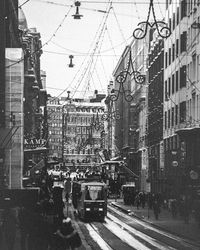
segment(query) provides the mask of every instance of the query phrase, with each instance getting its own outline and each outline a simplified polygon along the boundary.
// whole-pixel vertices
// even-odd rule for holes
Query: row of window
[[[168,21],[170,30],[174,30],[176,25],[178,25],[181,17],[181,21],[187,14],[187,0],[181,0],[180,6],[180,10],[178,5],[178,8],[177,6],[176,12],[173,13],[172,18],[168,18],[170,19]],[[176,3],[172,3],[172,0],[166,0],[166,9],[168,9],[168,7],[171,3],[174,4]],[[195,1],[197,0],[193,0],[191,1]]]
[[[183,65],[182,67],[173,74],[172,75],[172,76],[168,78],[169,79],[165,81],[165,99],[169,99],[167,98],[176,92],[179,91],[179,87],[181,90],[181,88],[186,87],[186,65]]]
[[[165,68],[166,68],[176,59],[174,58],[178,58],[180,54],[181,53],[185,51],[186,51],[187,47],[187,32],[185,31],[180,35],[180,39],[176,39],[176,43],[173,43],[171,48],[170,46],[169,50],[168,48],[168,52],[165,52]]]
[[[97,108],[84,108],[76,107],[78,108],[71,107],[67,107],[67,106],[63,108],[63,106],[58,106],[60,107],[48,107],[48,112],[63,112],[64,110],[65,114],[67,112],[86,112],[91,113],[91,112],[95,113],[99,112],[97,113],[103,113],[104,111],[103,107]]]
[[[177,123],[182,123],[186,121],[186,101],[184,101],[179,104],[181,105],[176,105],[167,111],[165,111],[164,124],[165,129],[174,127],[174,126],[179,124]]]
[[[90,125],[93,120],[93,118],[91,117],[78,117],[71,115],[68,117],[66,117],[65,122],[65,123],[80,124]],[[51,120],[53,120],[55,121],[49,124],[53,127],[62,127],[62,115],[61,117],[57,116],[53,116],[52,115]],[[99,117],[99,122],[101,121],[101,117]]]

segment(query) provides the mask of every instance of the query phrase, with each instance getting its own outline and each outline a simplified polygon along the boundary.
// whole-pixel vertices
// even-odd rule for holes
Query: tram
[[[105,183],[98,180],[87,179],[83,179],[81,180],[73,181],[72,186],[72,203],[75,209],[77,209],[78,214],[81,219],[86,220],[93,219],[97,219],[103,222],[107,213],[107,186]]]

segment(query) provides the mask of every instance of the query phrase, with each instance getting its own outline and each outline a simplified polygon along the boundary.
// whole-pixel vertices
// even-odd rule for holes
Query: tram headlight
[[[90,208],[86,208],[86,211],[90,211]]]
[[[103,208],[99,208],[99,211],[103,211]]]

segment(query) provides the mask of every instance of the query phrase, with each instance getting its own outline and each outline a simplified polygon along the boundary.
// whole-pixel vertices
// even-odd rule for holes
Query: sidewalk
[[[155,219],[154,215],[153,210],[147,208],[147,205],[144,209],[140,207],[138,210],[137,207],[130,205],[124,205],[123,200],[121,199],[117,199],[116,201],[112,201],[111,204],[116,207],[120,209],[124,212],[133,216],[135,216],[164,230],[178,236],[181,236],[199,244],[200,244],[200,229],[194,219],[195,218],[190,218],[189,222],[190,223],[186,224],[183,219],[178,216],[176,217],[178,218],[173,218],[170,212],[166,209],[161,209],[158,220]]]

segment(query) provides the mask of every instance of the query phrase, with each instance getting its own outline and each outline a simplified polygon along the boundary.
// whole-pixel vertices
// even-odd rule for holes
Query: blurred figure
[[[16,211],[14,208],[11,208],[11,203],[10,198],[5,198],[5,206],[6,206],[3,212],[2,217],[2,230],[5,237],[5,241],[8,250],[13,250],[14,248],[15,241],[16,235],[17,220]]]
[[[160,204],[158,200],[158,199],[155,198],[153,202],[153,209],[154,215],[156,220],[158,220],[158,219],[160,212]]]

